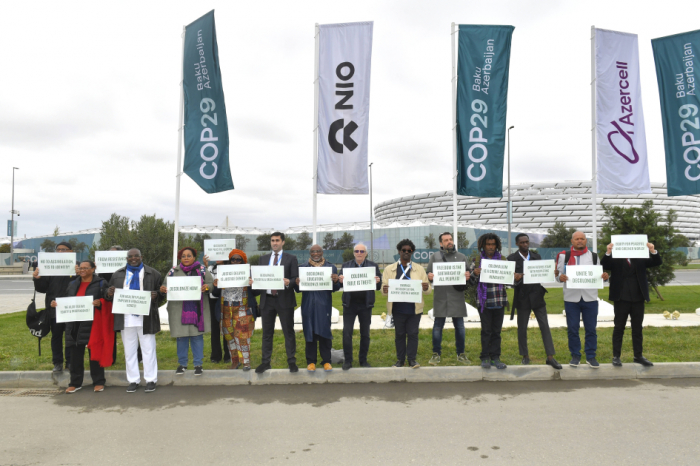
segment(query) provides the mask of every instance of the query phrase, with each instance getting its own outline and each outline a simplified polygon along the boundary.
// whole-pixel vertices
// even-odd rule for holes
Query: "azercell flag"
[[[317,194],[369,194],[369,187],[367,171],[368,149],[368,128],[373,22],[363,22],[320,25],[319,53],[318,143]]]
[[[637,35],[595,28],[596,104],[597,158],[597,192],[604,194],[632,194],[651,193],[648,169],[645,130],[642,105]]]
[[[664,136],[667,179],[667,192],[669,196],[689,195],[700,194],[700,99],[698,95],[698,77],[696,68],[698,63],[696,53],[700,51],[700,30],[664,37],[652,40],[660,98]]]
[[[459,25],[457,104],[457,194],[462,195],[480,197],[502,197],[503,181],[503,172],[510,51],[514,26]]]
[[[221,74],[218,61],[218,50],[214,14],[213,10],[186,26],[183,63],[184,119],[185,125],[184,129],[185,151],[184,172],[189,176],[207,193],[215,193],[234,189],[229,167],[229,141],[227,121]]]

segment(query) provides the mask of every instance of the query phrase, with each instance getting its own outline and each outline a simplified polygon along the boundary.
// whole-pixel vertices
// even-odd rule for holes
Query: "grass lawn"
[[[685,266],[678,266],[674,267],[674,269],[679,270],[696,269],[700,269],[700,264],[689,264]]]
[[[25,325],[24,313],[0,314],[0,371],[36,370],[52,370],[50,343],[49,338],[42,341],[42,357],[37,355],[37,339],[31,336]],[[651,327],[644,330],[645,356],[655,362],[700,361],[700,327]],[[373,330],[368,362],[375,366],[389,366],[395,362],[394,330]],[[157,350],[159,370],[173,370],[177,367],[176,344],[167,331],[157,334]],[[502,359],[506,364],[520,364],[517,341],[517,328],[503,330]],[[480,330],[471,324],[466,332],[466,352],[473,365],[478,365],[480,349]],[[442,365],[457,365],[454,336],[451,325],[447,324],[443,336]],[[612,328],[600,328],[598,332],[598,360],[603,363],[609,363],[612,357],[611,348]],[[539,329],[533,328],[528,331],[531,358],[534,364],[543,364],[545,359]],[[432,353],[432,333],[430,329],[420,330],[418,360],[421,365],[427,365]],[[275,334],[272,364],[273,368],[287,368],[283,334],[279,331]],[[560,363],[569,362],[566,329],[553,329],[552,334]],[[253,367],[260,363],[262,331],[256,331],[251,343]],[[222,369],[226,365],[209,363],[210,347],[210,334],[205,334],[205,369]],[[623,345],[623,362],[632,363],[631,335],[628,328]],[[297,334],[297,352],[298,364],[302,369],[305,365],[303,332]],[[117,363],[110,369],[124,370],[124,358],[123,347],[119,339]],[[333,331],[335,349],[342,349],[342,331]],[[359,347],[359,332],[355,331],[353,342],[356,366]],[[190,355],[190,370],[192,365]]]

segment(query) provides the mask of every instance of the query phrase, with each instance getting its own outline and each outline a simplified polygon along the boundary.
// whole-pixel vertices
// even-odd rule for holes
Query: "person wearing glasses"
[[[65,297],[69,285],[75,278],[75,276],[52,276],[44,277],[40,276],[40,270],[36,267],[33,273],[33,283],[36,292],[45,293],[45,309],[48,310],[51,323],[51,339],[52,361],[54,365],[53,372],[62,372],[64,359],[63,353],[64,349],[63,338],[65,330],[65,323],[56,323],[55,309],[51,304],[57,297]],[[55,252],[60,253],[68,253],[73,252],[71,243],[65,242],[61,242],[56,245]],[[71,358],[71,352],[66,341],[65,350],[65,367],[69,369]],[[76,264],[76,275],[78,272],[79,264]]]
[[[72,394],[81,389],[84,377],[84,359],[85,349],[90,339],[94,321],[66,322],[66,345],[71,348],[70,381],[65,393]],[[96,267],[93,261],[82,261],[79,266],[78,271],[79,278],[69,283],[65,297],[90,296],[93,300],[94,312],[101,307],[101,299],[108,282],[103,278],[94,273]],[[105,383],[105,373],[98,361],[94,361],[89,357],[90,374],[92,379],[94,392],[103,392]],[[50,304],[54,309],[57,303],[54,299]],[[88,348],[88,352],[91,357],[91,352]]]
[[[218,288],[218,280],[214,280],[211,295],[220,300],[221,318],[220,328],[227,346],[227,352],[230,352],[231,364],[231,369],[237,369],[242,366],[243,371],[251,370],[250,347],[250,342],[254,332],[255,324],[255,317],[257,313],[257,303],[255,297],[258,293],[252,290],[252,286],[244,287]],[[247,264],[247,256],[242,250],[234,249],[229,253],[229,264]],[[220,335],[212,333],[211,339],[218,339]],[[252,278],[248,282],[252,285]]]
[[[146,383],[145,392],[152,392],[156,390],[157,376],[158,370],[156,352],[156,340],[155,336],[160,330],[159,306],[165,295],[161,290],[162,278],[159,272],[143,263],[140,249],[132,248],[127,253],[127,265],[114,272],[109,283],[109,287],[104,295],[105,301],[113,301],[116,288],[123,289],[146,291],[151,291],[151,299],[149,315],[114,314],[114,331],[120,331],[124,348],[127,380],[129,384],[126,392],[131,393],[136,391],[140,383],[139,363],[137,353],[140,345],[142,353],[144,376]]]
[[[344,361],[342,369],[347,370],[352,369],[353,359],[353,347],[352,340],[355,320],[359,318],[360,330],[359,362],[361,367],[372,367],[367,360],[370,343],[370,328],[372,312],[375,302],[375,290],[344,292],[342,296],[343,314],[343,341]],[[378,265],[367,259],[367,247],[359,242],[354,248],[354,259],[343,264],[339,276],[339,282],[342,284],[344,278],[343,273],[346,269],[361,267],[375,267],[376,292],[381,288],[381,273]]]
[[[401,302],[387,302],[387,312],[393,316],[395,325],[395,341],[397,361],[392,367],[403,367],[407,356],[409,367],[415,369],[421,367],[417,360],[419,326],[424,306],[424,300],[421,294],[421,303]],[[382,281],[382,294],[388,295],[390,279],[409,280],[421,280],[423,294],[429,294],[432,290],[426,273],[422,266],[410,260],[416,247],[409,239],[404,239],[397,244],[400,258],[398,262],[391,264],[384,269]]]

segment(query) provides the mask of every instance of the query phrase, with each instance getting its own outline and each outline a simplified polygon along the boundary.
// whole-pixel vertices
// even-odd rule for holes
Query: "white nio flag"
[[[651,193],[648,165],[644,122],[642,106],[637,35],[600,29],[595,29],[596,93],[597,169],[597,192],[603,194],[632,194]]]
[[[348,23],[320,25],[319,52],[318,149],[317,184],[317,193],[326,194],[369,194],[367,170],[370,81],[373,22]]]

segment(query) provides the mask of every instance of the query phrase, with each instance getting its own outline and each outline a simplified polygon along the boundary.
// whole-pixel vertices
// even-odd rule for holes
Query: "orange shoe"
[[[102,385],[98,385],[94,386],[94,392],[103,392],[105,387]]]
[[[307,366],[307,371],[311,372],[315,372],[316,368],[316,365],[313,363],[312,363]]]
[[[73,394],[78,391],[82,388],[82,386],[80,387],[68,387],[65,392],[65,393],[69,394]]]
[[[329,372],[333,369],[331,364],[329,363],[325,363],[324,366],[324,371]]]

